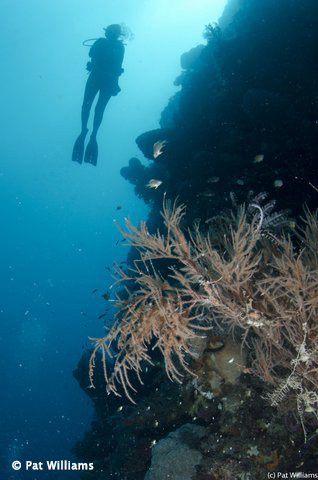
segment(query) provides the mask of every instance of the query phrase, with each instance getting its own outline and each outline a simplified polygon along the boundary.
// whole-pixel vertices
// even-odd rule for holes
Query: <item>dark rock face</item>
[[[144,133],[138,137],[137,143],[143,154],[152,163],[143,170],[139,183],[133,175],[125,175],[136,187],[136,193],[148,203],[153,203],[153,209],[160,209],[164,190],[169,198],[177,198],[187,203],[188,213],[193,219],[197,217],[208,218],[229,205],[229,194],[232,190],[244,201],[249,190],[268,190],[270,198],[276,198],[281,208],[290,208],[295,215],[301,214],[304,201],[314,208],[316,204],[316,192],[308,183],[314,183],[318,149],[316,139],[318,126],[317,121],[317,85],[315,69],[318,58],[317,2],[310,0],[303,2],[288,0],[260,2],[254,0],[247,2],[229,2],[228,11],[238,11],[231,21],[228,14],[223,31],[210,26],[206,33],[207,43],[206,47],[199,46],[183,55],[182,62],[184,70],[176,82],[183,88],[170,101],[162,116],[162,126],[174,127]],[[157,191],[143,191],[141,181],[151,178],[154,163],[163,165],[163,172],[156,171],[164,185]],[[168,140],[164,154],[154,161],[152,153],[152,144],[158,140]],[[263,162],[255,162],[255,156],[263,154]],[[211,178],[220,177],[218,182],[210,182]],[[280,180],[281,187],[277,187],[274,180]]]
[[[276,198],[279,209],[289,208],[295,218],[301,214],[304,202],[312,209],[317,208],[318,188],[317,164],[318,152],[318,89],[317,76],[318,52],[318,0],[232,0],[221,23],[222,30],[211,27],[206,30],[207,46],[189,51],[182,59],[183,73],[176,79],[182,90],[170,100],[162,115],[161,128],[141,134],[136,141],[146,160],[145,164],[135,157],[121,171],[122,176],[134,185],[136,194],[152,207],[147,221],[150,231],[160,230],[163,193],[173,201],[176,197],[187,205],[186,228],[199,218],[203,227],[208,219],[231,205],[231,192],[235,193],[240,201],[245,201],[250,190],[268,192],[271,200]],[[144,387],[138,389],[137,408],[123,398],[105,396],[102,371],[96,373],[97,390],[87,390],[87,355],[82,358],[75,376],[94,403],[96,414],[91,430],[73,450],[81,460],[95,461],[96,468],[91,479],[113,478],[123,480],[139,480],[157,478],[149,471],[156,445],[168,438],[170,433],[189,423],[204,428],[204,435],[196,445],[192,465],[194,469],[193,480],[218,480],[242,478],[262,478],[272,471],[318,471],[317,461],[314,455],[318,437],[315,433],[304,448],[302,431],[296,426],[294,418],[281,416],[264,401],[264,385],[244,373],[235,384],[227,383],[211,359],[216,355],[203,347],[203,360],[197,361],[198,383],[187,377],[182,387],[168,381],[159,360],[143,379]],[[164,140],[168,141],[162,154],[153,159],[153,143]],[[163,183],[157,190],[146,188],[149,179],[160,179]],[[135,254],[131,250],[127,263],[132,264]],[[181,456],[185,452],[178,442]],[[218,371],[212,379],[211,371]]]

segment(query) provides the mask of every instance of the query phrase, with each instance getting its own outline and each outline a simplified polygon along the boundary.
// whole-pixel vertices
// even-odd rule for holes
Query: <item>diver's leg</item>
[[[85,136],[88,130],[87,126],[90,112],[92,104],[97,93],[99,89],[96,81],[91,73],[88,79],[86,85],[85,89],[83,102],[82,106],[81,115],[82,130],[81,134]]]
[[[72,156],[72,160],[79,163],[82,163],[84,155],[84,144],[86,135],[88,131],[87,125],[89,117],[90,110],[95,97],[98,91],[98,87],[96,82],[92,75],[90,75],[87,81],[85,89],[83,102],[82,106],[81,117],[82,126],[80,134],[76,140],[73,149]]]
[[[93,127],[91,138],[93,137],[95,140],[99,128],[102,122],[105,109],[112,95],[109,93],[109,89],[100,89],[99,97],[95,108]]]
[[[109,89],[105,89],[101,88],[99,93],[99,97],[95,109],[93,128],[90,139],[86,147],[84,161],[91,164],[95,166],[97,165],[98,153],[98,145],[96,140],[96,136],[99,128],[102,122],[104,111],[107,104],[111,96]]]

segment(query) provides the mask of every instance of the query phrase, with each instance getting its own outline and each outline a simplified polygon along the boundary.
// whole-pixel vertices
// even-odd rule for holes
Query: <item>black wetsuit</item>
[[[90,74],[86,84],[82,109],[82,132],[87,131],[87,124],[91,107],[95,97],[99,93],[98,101],[96,105],[92,136],[96,136],[99,127],[102,121],[104,110],[111,96],[117,95],[120,91],[118,84],[118,78],[123,71],[122,64],[125,50],[122,41],[105,38],[99,38],[92,46],[89,53],[91,60],[87,65]]]

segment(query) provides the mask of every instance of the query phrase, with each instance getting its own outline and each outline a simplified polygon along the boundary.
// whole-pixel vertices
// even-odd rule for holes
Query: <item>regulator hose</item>
[[[91,47],[93,43],[94,42],[99,39],[95,38],[91,38],[93,39],[88,39],[83,41],[82,44],[82,45],[87,47]],[[89,42],[91,43],[88,43]]]

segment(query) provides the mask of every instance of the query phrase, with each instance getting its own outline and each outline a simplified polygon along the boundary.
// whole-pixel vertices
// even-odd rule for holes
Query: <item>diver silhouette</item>
[[[117,24],[111,24],[105,30],[105,38],[100,38],[96,40],[90,49],[89,56],[91,59],[87,64],[87,69],[90,73],[86,83],[81,113],[81,132],[74,145],[72,156],[72,160],[82,164],[83,160],[95,166],[97,165],[98,151],[98,147],[96,139],[97,133],[102,121],[105,108],[111,97],[117,95],[121,90],[118,84],[118,78],[123,72],[122,64],[125,50],[124,45],[120,38],[122,34],[121,26]],[[88,132],[87,125],[92,104],[98,92],[99,94],[95,109],[92,132],[84,154],[84,145],[86,136]]]

